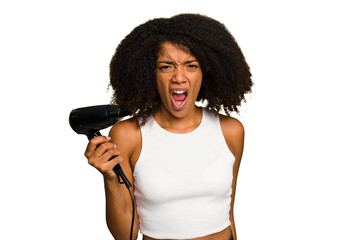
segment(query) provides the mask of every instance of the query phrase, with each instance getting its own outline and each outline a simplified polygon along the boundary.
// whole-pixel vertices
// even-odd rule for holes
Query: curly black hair
[[[132,115],[139,118],[143,125],[149,117],[157,111],[161,105],[160,97],[157,91],[155,75],[157,57],[163,42],[170,42],[189,50],[191,54],[195,56],[199,62],[203,73],[202,85],[197,100],[202,101],[207,109],[218,112],[222,110],[228,115],[232,112],[239,112],[238,108],[245,99],[244,95],[250,92],[253,84],[249,67],[235,39],[223,24],[209,17],[198,14],[182,14],[167,18],[158,18],[150,20],[136,28],[119,43],[110,64],[110,84],[114,91],[111,102],[120,106],[129,109]]]

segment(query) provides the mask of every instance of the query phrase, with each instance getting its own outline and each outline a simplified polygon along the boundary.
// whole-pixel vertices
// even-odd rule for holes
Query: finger
[[[104,174],[110,175],[114,175],[114,173],[113,168],[122,161],[122,157],[120,156],[118,156],[108,161],[105,162],[107,163],[101,163],[103,164],[99,165],[98,170]]]
[[[111,167],[112,170],[116,165],[121,163],[123,161],[123,157],[120,155],[117,156],[112,159],[108,161],[109,167]]]
[[[110,149],[100,156],[98,158],[100,163],[101,162],[106,162],[112,160],[111,158],[116,157],[120,155],[120,151],[117,149],[113,148],[111,149]]]
[[[109,142],[105,142],[105,143],[100,144],[94,152],[93,152],[92,156],[96,158],[99,158],[100,157],[109,151],[115,150],[116,148],[114,147],[116,147],[113,143]]]
[[[86,157],[88,158],[97,148],[100,144],[107,142],[109,142],[111,138],[110,137],[102,136],[97,136],[99,137],[92,138],[89,142],[86,149],[85,154]]]
[[[112,160],[120,155],[120,151],[116,149],[110,149],[110,150],[105,152],[102,156],[98,157],[94,157],[94,153],[89,159],[88,157],[88,163],[101,171],[101,172],[106,170],[107,169],[102,169],[107,167],[109,161],[113,161]]]

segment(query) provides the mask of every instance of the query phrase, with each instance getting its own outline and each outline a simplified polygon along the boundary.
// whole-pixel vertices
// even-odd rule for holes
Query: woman
[[[180,239],[219,240],[236,239],[236,234],[233,211],[237,176],[244,145],[244,129],[239,121],[229,116],[230,112],[237,111],[246,93],[250,92],[252,84],[249,68],[237,43],[224,25],[208,17],[195,14],[182,14],[169,18],[153,19],[135,28],[118,46],[110,65],[110,81],[114,90],[113,103],[129,109],[134,116],[113,126],[108,137],[98,137],[91,140],[88,145],[85,154],[90,164],[96,168],[103,174],[106,194],[106,217],[108,227],[115,239],[129,239],[132,215],[131,199],[125,187],[117,183],[117,177],[112,169],[119,162],[125,174],[134,187],[131,190],[136,202],[135,221],[133,232],[133,239],[137,239],[137,234],[140,228],[145,240],[162,239]],[[204,107],[195,106],[196,101],[202,102]],[[220,110],[228,116],[218,114]]]

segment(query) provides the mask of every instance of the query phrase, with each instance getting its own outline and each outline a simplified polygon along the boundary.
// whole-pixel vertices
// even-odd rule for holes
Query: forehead
[[[158,58],[172,58],[195,58],[191,53],[189,48],[183,45],[171,43],[172,42],[165,42],[161,44],[160,47],[159,51],[157,55]]]

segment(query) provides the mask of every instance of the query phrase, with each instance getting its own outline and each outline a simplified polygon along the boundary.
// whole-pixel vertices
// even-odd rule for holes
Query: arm
[[[242,124],[237,120],[233,118],[224,116],[220,116],[220,121],[223,134],[226,142],[230,150],[235,157],[235,162],[233,168],[233,175],[232,190],[231,201],[230,216],[231,228],[233,236],[235,240],[237,239],[233,212],[234,206],[236,187],[238,173],[243,152],[244,142],[244,128]]]
[[[128,121],[121,122],[113,126],[109,134],[111,139],[104,137],[99,137],[92,139],[89,144],[85,156],[89,159],[89,163],[96,168],[103,174],[106,200],[106,219],[109,230],[115,239],[129,239],[132,216],[132,205],[130,196],[128,190],[124,184],[119,184],[116,175],[112,169],[119,162],[125,174],[133,186],[133,181],[132,168],[130,162],[135,160],[136,156],[138,157],[141,150],[141,138],[140,131],[137,126],[135,120],[126,120]],[[135,210],[135,218],[133,232],[133,239],[136,239],[139,228],[138,216]],[[109,162],[108,160],[113,156],[118,156]],[[134,194],[132,186],[130,189],[132,194]],[[100,143],[102,143],[97,149],[96,146]]]

